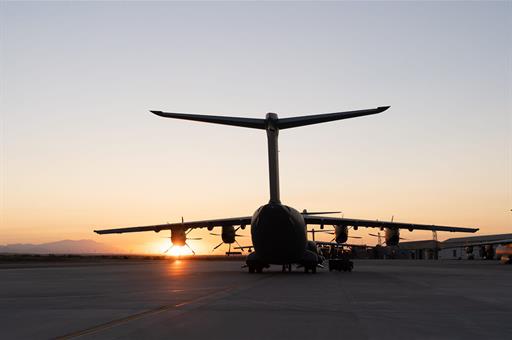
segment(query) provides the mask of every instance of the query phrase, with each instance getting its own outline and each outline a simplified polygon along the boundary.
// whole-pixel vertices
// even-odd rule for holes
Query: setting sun
[[[191,255],[193,254],[191,250],[188,247],[184,246],[174,246],[165,254],[168,256],[176,256],[187,255]]]

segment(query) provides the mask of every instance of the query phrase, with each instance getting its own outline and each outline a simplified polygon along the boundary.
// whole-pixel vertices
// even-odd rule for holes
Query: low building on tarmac
[[[442,243],[434,240],[423,240],[421,241],[400,242],[399,246],[400,252],[400,258],[412,259],[416,259],[420,260],[425,259],[437,259],[439,251]]]
[[[453,238],[448,239],[441,244],[441,249],[439,252],[439,259],[496,259],[496,249],[502,245],[512,243],[512,234],[503,234],[487,235],[467,237]]]
[[[504,258],[509,261],[512,257],[512,234],[497,234],[495,235],[488,235],[468,237],[451,238],[443,242],[439,242],[434,240],[428,240],[405,242],[400,242],[398,250],[395,249],[396,256],[386,258],[394,258],[426,260],[431,259],[455,259],[459,260],[486,259],[490,260]]]

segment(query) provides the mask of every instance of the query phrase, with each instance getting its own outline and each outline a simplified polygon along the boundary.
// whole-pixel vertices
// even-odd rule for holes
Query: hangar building
[[[494,258],[495,254],[495,250],[500,244],[489,245],[485,245],[485,243],[492,242],[497,242],[501,240],[512,240],[512,234],[508,234],[501,234],[477,236],[470,237],[450,238],[441,243],[441,248],[439,252],[439,259],[479,259]]]

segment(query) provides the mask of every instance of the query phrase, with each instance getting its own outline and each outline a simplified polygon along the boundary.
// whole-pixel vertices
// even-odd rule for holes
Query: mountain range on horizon
[[[12,244],[0,245],[0,253],[47,254],[109,254],[124,253],[121,249],[102,243],[97,242],[93,240],[86,239],[82,240],[63,240],[52,242],[37,244]]]

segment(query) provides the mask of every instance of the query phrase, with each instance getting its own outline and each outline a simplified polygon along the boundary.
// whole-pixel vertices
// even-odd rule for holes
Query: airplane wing
[[[95,233],[100,234],[108,234],[121,233],[138,232],[151,231],[158,232],[162,230],[170,230],[176,228],[190,229],[199,228],[210,228],[226,226],[232,226],[236,225],[245,226],[250,224],[251,220],[250,216],[246,217],[239,217],[219,219],[185,222],[171,223],[156,225],[143,226],[120,228],[108,229],[94,230]]]
[[[351,226],[356,229],[360,227],[371,228],[388,228],[397,229],[420,230],[442,231],[453,232],[468,232],[473,233],[480,230],[476,228],[454,227],[448,226],[428,225],[408,223],[372,220],[368,220],[347,218],[323,217],[319,216],[304,216],[305,224],[322,225],[330,225]]]

